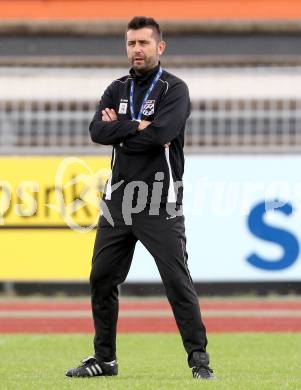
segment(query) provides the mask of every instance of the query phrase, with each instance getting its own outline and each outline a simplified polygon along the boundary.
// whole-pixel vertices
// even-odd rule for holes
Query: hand
[[[102,121],[109,122],[111,122],[117,120],[117,116],[114,110],[114,109],[105,108],[105,110],[102,110]]]
[[[151,122],[146,120],[141,120],[141,122],[140,122],[138,127],[138,131],[141,131],[145,129],[145,128],[151,124]]]
[[[170,148],[169,147],[171,143],[169,141],[169,143],[162,145],[166,148]]]

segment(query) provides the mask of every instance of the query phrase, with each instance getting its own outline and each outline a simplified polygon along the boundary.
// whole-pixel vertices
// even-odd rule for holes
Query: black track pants
[[[205,351],[207,343],[205,327],[202,322],[198,300],[187,265],[186,239],[185,234],[184,216],[177,216],[172,219],[165,209],[161,207],[159,215],[149,215],[147,208],[138,214],[132,214],[132,225],[126,225],[122,216],[121,208],[107,201],[114,223],[113,228],[103,216],[100,219],[96,235],[90,280],[92,301],[92,308],[95,331],[94,345],[96,358],[102,361],[113,361],[116,357],[116,328],[118,316],[118,285],[124,281],[130,268],[136,242],[139,240],[144,245],[154,258],[160,274],[182,338],[184,346],[188,354],[188,360],[193,351]]]

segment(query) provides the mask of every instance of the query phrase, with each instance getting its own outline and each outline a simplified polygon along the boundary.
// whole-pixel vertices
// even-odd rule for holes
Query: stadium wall
[[[102,1],[94,0],[83,1],[77,0],[2,0],[0,7],[0,14],[2,19],[97,19],[105,20],[127,19],[137,13],[137,6],[139,6],[139,14],[144,14],[148,15],[151,13],[153,17],[169,19],[251,19],[300,19],[301,15],[301,6],[299,0],[204,0],[200,1],[192,0],[185,1],[185,7],[183,7],[183,2],[178,0],[145,0],[141,1],[135,0],[115,0],[111,1],[107,0]]]

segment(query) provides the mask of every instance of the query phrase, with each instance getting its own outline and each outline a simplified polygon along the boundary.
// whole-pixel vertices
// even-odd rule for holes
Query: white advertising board
[[[301,157],[297,156],[188,156],[186,159],[184,181],[184,212],[186,223],[187,247],[189,257],[188,264],[193,280],[197,282],[264,281],[301,281],[301,257],[300,253],[301,233]],[[127,279],[128,282],[155,282],[161,280],[154,261],[142,245],[138,242],[130,272]]]

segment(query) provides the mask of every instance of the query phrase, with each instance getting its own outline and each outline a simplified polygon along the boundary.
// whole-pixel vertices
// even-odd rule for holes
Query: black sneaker
[[[88,357],[83,360],[81,365],[76,368],[69,369],[66,373],[66,376],[71,377],[84,377],[105,376],[113,376],[118,374],[118,364],[116,360],[109,362],[100,362],[94,357]]]
[[[207,380],[214,379],[214,376],[213,371],[209,366],[209,354],[204,352],[199,352],[197,351],[192,353],[192,357],[189,363],[189,364],[192,369],[192,374],[193,378],[200,380]]]

